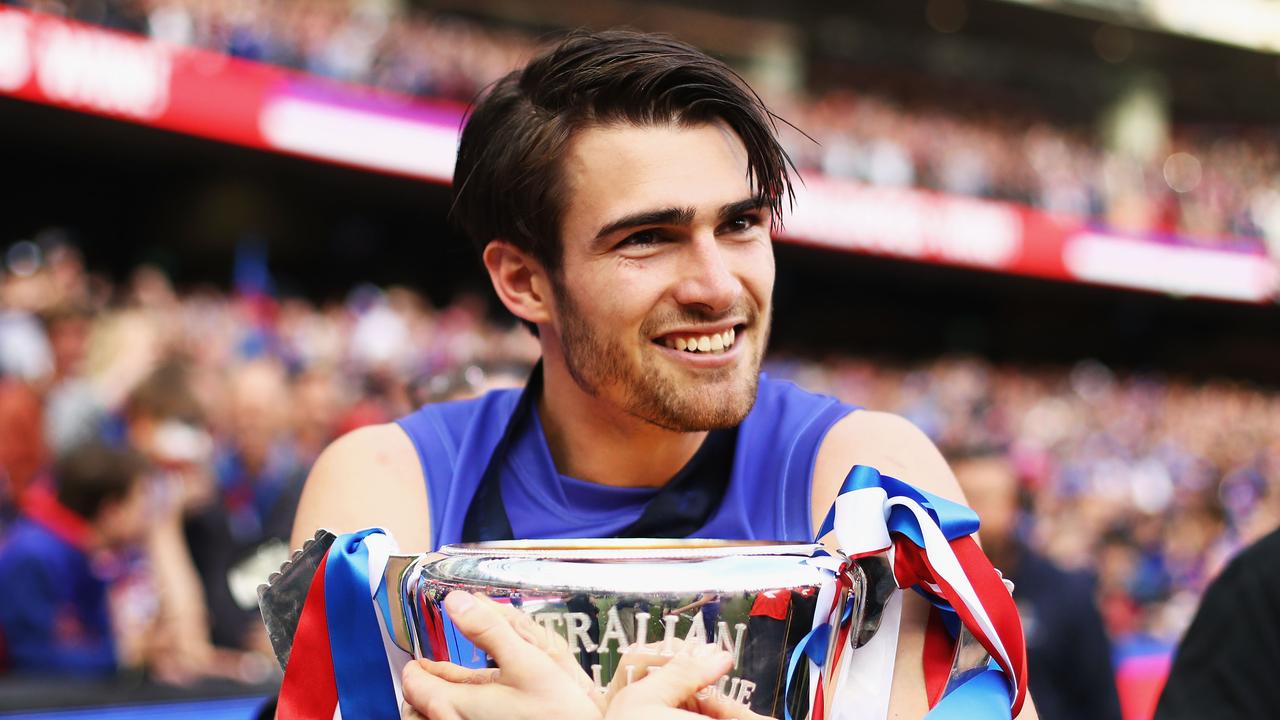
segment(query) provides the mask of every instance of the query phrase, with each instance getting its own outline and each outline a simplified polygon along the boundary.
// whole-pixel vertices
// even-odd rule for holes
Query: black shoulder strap
[[[618,537],[647,538],[681,538],[690,536],[708,523],[723,501],[732,471],[738,431],[737,427],[710,431],[694,457],[650,500],[639,518],[619,533]]]
[[[542,384],[542,364],[540,360],[534,367],[499,441],[488,461],[463,523],[461,541],[465,543],[515,539],[502,497],[500,478],[500,470],[517,432],[531,412],[532,402],[540,395]]]

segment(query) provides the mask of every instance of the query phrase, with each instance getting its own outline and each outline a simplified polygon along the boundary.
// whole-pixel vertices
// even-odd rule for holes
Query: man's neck
[[[653,425],[585,392],[572,377],[560,357],[543,357],[543,390],[538,406],[548,446],[559,472],[568,476],[605,485],[628,487],[660,487],[670,480],[695,454],[706,436],[706,432],[675,432]]]

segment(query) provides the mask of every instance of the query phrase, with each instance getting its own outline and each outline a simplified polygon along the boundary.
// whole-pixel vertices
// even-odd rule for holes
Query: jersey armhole
[[[438,418],[424,408],[415,413],[395,420],[395,424],[409,439],[415,449],[425,486],[430,524],[430,543],[432,551],[439,547],[439,535],[447,502],[447,488],[438,488],[436,480],[441,476],[448,477],[449,473],[443,473],[445,468],[439,466],[442,462],[452,466],[456,453]],[[428,442],[423,442],[431,436],[437,438],[433,448],[427,448]],[[438,459],[433,449],[446,457]]]
[[[818,457],[828,435],[835,425],[853,413],[862,409],[861,407],[835,402],[816,416],[813,421],[797,441],[798,446],[805,442],[809,443],[807,461],[803,464],[806,501],[803,510],[803,523],[799,526],[805,529],[805,537],[807,541],[815,540],[816,529],[813,525],[814,477]]]

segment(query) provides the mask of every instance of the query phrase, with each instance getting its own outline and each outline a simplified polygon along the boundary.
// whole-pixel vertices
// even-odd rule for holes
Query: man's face
[[[105,502],[100,510],[96,519],[96,524],[107,547],[120,548],[136,545],[142,542],[145,537],[149,522],[146,488],[147,479],[139,478],[134,481],[125,497]]]
[[[564,160],[566,204],[562,226],[562,264],[555,283],[554,333],[571,375],[584,391],[656,426],[688,432],[737,425],[752,407],[769,328],[774,270],[768,207],[762,207],[747,178],[747,153],[739,137],[721,125],[639,127],[624,125],[583,129],[571,143]]]
[[[1016,534],[1018,515],[1018,481],[1014,468],[1004,458],[974,458],[955,463],[954,471],[970,507],[978,514],[981,522],[980,534],[985,544],[1003,544],[1012,540]]]

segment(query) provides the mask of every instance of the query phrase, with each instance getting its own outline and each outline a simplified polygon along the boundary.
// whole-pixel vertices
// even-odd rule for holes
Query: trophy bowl
[[[709,691],[749,707],[758,714],[780,718],[788,708],[792,718],[810,717],[810,663],[798,662],[789,677],[787,669],[797,646],[813,628],[815,616],[849,618],[857,639],[866,607],[867,575],[857,563],[846,569],[848,581],[837,585],[830,563],[815,562],[816,545],[760,541],[609,539],[514,541],[449,545],[417,558],[399,574],[404,628],[418,657],[476,667],[493,666],[487,656],[453,628],[442,600],[452,590],[475,592],[520,609],[549,632],[563,637],[571,653],[599,690],[636,680],[653,663],[636,663],[637,655],[669,656],[689,645],[718,647],[733,655],[734,668]]]

